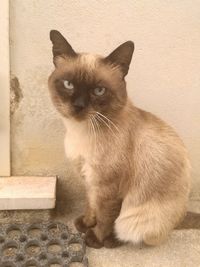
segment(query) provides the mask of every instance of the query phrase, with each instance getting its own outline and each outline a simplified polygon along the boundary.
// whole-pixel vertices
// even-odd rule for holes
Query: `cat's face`
[[[53,50],[55,69],[49,79],[49,88],[53,102],[59,112],[66,118],[74,118],[78,120],[87,120],[92,115],[99,113],[107,117],[113,118],[125,106],[127,98],[126,86],[124,78],[128,71],[129,65],[131,60],[134,47],[133,43],[129,41],[125,43],[112,52],[108,57],[104,57],[88,54],[77,54],[61,34],[56,31],[51,31],[50,35],[53,45]]]

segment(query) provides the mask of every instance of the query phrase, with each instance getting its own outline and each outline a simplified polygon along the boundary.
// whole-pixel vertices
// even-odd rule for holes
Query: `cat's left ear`
[[[71,57],[75,57],[77,55],[75,51],[73,50],[72,46],[71,46],[60,32],[56,30],[51,30],[50,33],[50,39],[52,42],[53,46],[52,50],[54,58],[58,57],[56,56],[61,56],[65,55]]]
[[[131,41],[127,41],[115,49],[110,55],[106,57],[106,61],[108,61],[112,64],[117,65],[119,65],[121,69],[124,76],[126,76],[128,72],[134,50],[134,43]]]

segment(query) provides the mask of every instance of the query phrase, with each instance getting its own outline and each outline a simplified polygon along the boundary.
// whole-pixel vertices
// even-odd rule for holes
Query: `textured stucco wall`
[[[184,0],[166,1],[128,0],[124,1],[116,0],[85,1],[69,0],[11,0],[11,68],[13,77],[17,77],[21,94],[20,103],[15,106],[12,118],[12,170],[14,175],[33,174],[57,174],[69,177],[70,168],[64,158],[63,143],[63,136],[64,132],[62,124],[50,101],[47,88],[47,78],[52,69],[51,46],[48,35],[50,29],[58,29],[64,34],[76,50],[107,54],[119,44],[129,39],[134,40],[136,48],[128,78],[127,79],[129,93],[135,104],[158,115],[174,126],[185,142],[190,152],[193,168],[193,176],[196,183],[200,180],[200,50],[200,18],[199,14],[200,6],[200,1],[188,1]]]
[[[0,34],[1,38],[0,45],[0,57],[1,61],[0,68],[0,121],[0,176],[10,176],[10,134],[9,136],[10,131],[9,110],[9,71],[10,73],[9,64],[9,33],[8,29],[9,21],[9,4],[7,0],[2,0],[0,7]]]

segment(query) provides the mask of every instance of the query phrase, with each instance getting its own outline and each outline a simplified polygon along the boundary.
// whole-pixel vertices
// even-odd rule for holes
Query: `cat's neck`
[[[133,129],[132,126],[137,123],[137,110],[130,101],[121,111],[121,113],[116,116],[115,120],[107,121],[104,117],[104,122],[99,120],[99,125],[93,123],[93,126],[89,120],[82,121],[78,121],[73,118],[64,118],[63,121],[66,128],[66,132],[65,141],[66,152],[70,157],[75,158],[80,155],[87,159],[94,161],[106,153],[106,151],[110,151],[120,143],[127,143],[129,139],[130,129]],[[132,135],[134,134],[132,131]]]
[[[96,134],[100,134],[108,132],[113,130],[117,133],[120,129],[124,129],[129,123],[129,117],[133,123],[137,119],[138,115],[138,110],[128,98],[128,100],[126,104],[122,110],[115,117],[111,117],[104,115],[101,113],[96,113],[96,115],[92,117],[94,118],[92,119],[79,121],[72,117],[73,118],[66,118],[62,117],[63,122],[65,127],[67,131],[79,133],[82,133],[83,136],[91,133],[91,131],[95,130]]]
[[[83,136],[85,134],[88,127],[88,122],[86,121],[79,121],[73,118],[66,118],[62,117],[62,120],[67,131],[74,132],[82,132]]]

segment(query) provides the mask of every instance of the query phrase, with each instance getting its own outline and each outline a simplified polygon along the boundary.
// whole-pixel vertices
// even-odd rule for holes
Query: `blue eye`
[[[94,89],[94,93],[96,96],[100,96],[104,95],[104,94],[106,90],[104,87],[98,87]]]
[[[65,88],[69,90],[73,90],[74,89],[74,85],[69,81],[68,80],[64,80],[63,83]]]

